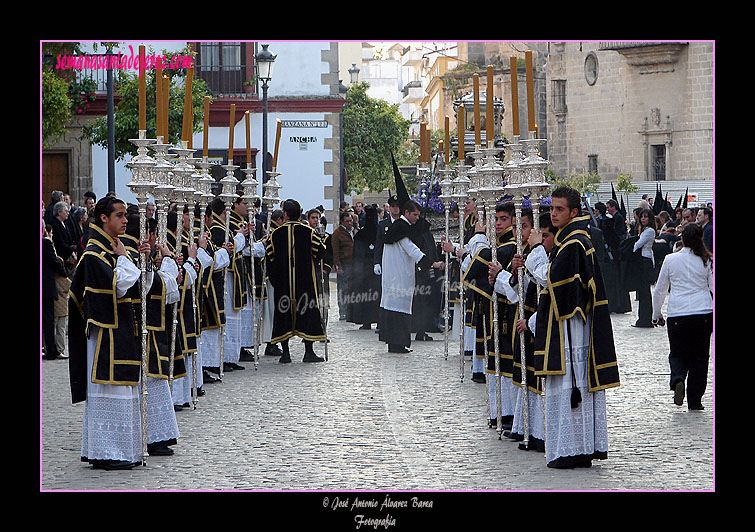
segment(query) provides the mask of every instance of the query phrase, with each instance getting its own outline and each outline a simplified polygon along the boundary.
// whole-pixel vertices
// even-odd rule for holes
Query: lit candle
[[[426,162],[426,126],[425,122],[420,122],[420,153],[419,162],[422,163]]]
[[[486,106],[486,140],[488,147],[492,147],[494,139],[494,115],[493,92],[493,87],[494,83],[493,78],[493,68],[490,64],[487,68]]]
[[[246,160],[248,167],[251,163],[251,148],[250,125],[250,113],[247,109],[245,112],[246,137]]]
[[[528,108],[528,131],[534,131],[535,125],[534,96],[533,65],[532,50],[527,50],[525,55],[526,63],[527,102]]]
[[[232,164],[233,158],[234,134],[235,118],[235,104],[231,104],[230,107],[229,137],[228,162],[229,165]]]
[[[164,99],[163,106],[163,135],[166,143],[169,143],[169,109],[170,97],[169,93],[170,85],[170,78],[167,76],[163,76],[162,88],[163,92]]]
[[[474,114],[475,136],[475,146],[481,146],[480,120],[480,113],[479,90],[479,76],[476,72],[473,76],[474,107]]]
[[[517,58],[513,56],[510,59],[511,81],[512,110],[513,130],[513,136],[520,136],[519,127],[518,84],[518,75]]]
[[[273,165],[274,172],[277,168],[277,164],[279,151],[279,147],[281,132],[282,123],[280,119],[277,119],[277,125],[275,145]]]
[[[465,117],[465,107],[463,103],[459,106],[457,126],[458,150],[458,160],[460,164],[464,164],[465,156],[465,124],[466,126]]]
[[[139,121],[139,125],[138,127],[139,131],[146,131],[146,100],[145,55],[145,46],[140,44],[139,49]]]
[[[426,136],[425,134],[426,142],[426,163],[430,164],[432,159],[432,142],[431,131],[429,125],[430,124],[426,124]]]
[[[450,126],[450,119],[447,115],[445,118],[445,141],[444,145],[445,151],[445,164],[448,165],[450,161],[450,130],[449,132]]]
[[[192,135],[191,127],[192,119],[192,92],[193,72],[193,68],[188,68],[186,74],[184,104],[182,130],[182,136],[181,140],[188,142]]]
[[[205,96],[204,101],[204,117],[203,140],[203,155],[204,157],[208,156],[208,145],[209,123],[209,116],[210,112],[209,108],[210,104],[210,96]]]
[[[156,104],[156,135],[160,138],[163,134],[163,129],[162,125],[163,117],[163,99],[162,84],[163,78],[161,69],[157,69],[155,72]]]

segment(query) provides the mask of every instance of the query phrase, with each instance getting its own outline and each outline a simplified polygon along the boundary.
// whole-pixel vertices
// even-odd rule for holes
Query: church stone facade
[[[606,181],[615,181],[619,173],[632,174],[633,181],[696,181],[713,179],[714,67],[714,46],[712,42],[550,42],[546,51],[545,72],[548,95],[547,130],[548,147],[547,154],[552,170],[559,175],[595,171]]]

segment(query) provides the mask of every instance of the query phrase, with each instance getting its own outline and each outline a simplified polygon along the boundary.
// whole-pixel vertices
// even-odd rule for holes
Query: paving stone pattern
[[[358,330],[358,326],[338,320],[335,282],[331,286],[328,362],[302,364],[303,346],[297,339],[291,341],[292,364],[280,365],[275,357],[261,356],[258,370],[248,361],[243,371],[227,372],[222,382],[207,384],[196,408],[176,412],[181,435],[172,457],[148,457],[146,466],[127,471],[102,471],[80,461],[82,404],[71,405],[67,361],[41,361],[41,490],[202,490],[308,491],[373,490],[463,491],[532,490],[713,491],[715,487],[714,438],[714,356],[712,344],[708,388],[702,402],[706,410],[696,412],[674,405],[668,386],[668,341],[666,328],[635,329],[636,312],[611,316],[623,384],[607,392],[610,456],[587,469],[561,470],[547,469],[543,453],[519,450],[517,444],[487,427],[486,385],[471,382],[471,360],[465,362],[465,379],[461,382],[457,343],[451,343],[447,361],[444,356],[443,333],[433,333],[434,342],[413,342],[410,354],[389,354],[373,330]],[[322,356],[322,342],[315,349]]]

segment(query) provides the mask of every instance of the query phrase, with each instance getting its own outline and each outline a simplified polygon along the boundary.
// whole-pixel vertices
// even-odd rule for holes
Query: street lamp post
[[[255,57],[258,79],[262,82],[263,100],[263,113],[262,126],[263,124],[262,153],[263,183],[266,182],[267,171],[271,169],[267,167],[267,154],[268,126],[267,122],[268,108],[267,96],[268,92],[268,82],[271,80],[274,63],[277,56],[268,50],[269,44],[262,44],[262,50],[257,53]]]

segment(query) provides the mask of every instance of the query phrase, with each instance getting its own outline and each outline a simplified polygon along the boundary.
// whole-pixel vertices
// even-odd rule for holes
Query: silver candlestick
[[[449,215],[454,189],[454,182],[452,178],[454,170],[449,168],[445,168],[439,171],[442,178],[440,182],[441,192],[439,197],[444,203],[445,225],[445,241],[449,242]],[[449,303],[449,262],[450,258],[448,253],[445,253],[444,286],[444,359],[448,360],[448,353],[449,311],[448,307]]]
[[[236,186],[239,182],[234,175],[235,170],[240,167],[233,164],[233,160],[229,159],[228,164],[221,166],[227,173],[220,181],[222,188],[219,197],[224,201],[226,210],[225,225],[225,234],[224,243],[229,242],[230,236],[230,218],[229,214],[233,206],[233,202],[237,196],[236,191]],[[226,326],[224,326],[221,336],[220,348],[219,375],[221,382],[224,376],[223,368],[226,331]],[[227,277],[228,267],[223,269],[224,289],[224,305],[227,305],[228,287],[228,281]],[[232,251],[229,255],[231,269],[233,266],[234,254]]]
[[[261,202],[261,197],[257,194],[257,187],[258,183],[255,178],[256,168],[251,167],[251,163],[247,163],[247,167],[241,170],[246,174],[245,180],[241,182],[243,193],[241,198],[247,202],[249,206],[248,216],[250,227],[251,267],[251,277],[250,298],[252,306],[252,323],[257,325],[257,319],[256,286],[254,253],[255,233],[253,228],[255,223],[254,216],[255,216],[254,207],[258,198]],[[259,339],[260,341],[259,327],[255,327],[254,334],[254,366],[256,371],[258,369],[259,359]]]
[[[454,189],[453,196],[459,208],[459,247],[464,247],[464,216],[470,183],[467,173],[471,167],[467,165],[463,164],[457,164],[455,168],[457,177],[454,181]],[[459,349],[460,357],[460,381],[463,382],[464,376],[464,334],[466,309],[464,301],[463,270],[460,263],[459,271],[458,288],[460,307],[460,345]]]
[[[127,185],[136,196],[138,202],[140,233],[139,244],[146,239],[146,206],[149,196],[156,185],[152,178],[152,169],[156,162],[148,153],[147,147],[155,143],[156,139],[146,139],[146,130],[139,130],[139,138],[128,140],[137,147],[137,155],[126,164],[132,173],[132,181]],[[141,342],[141,376],[140,380],[141,398],[142,454],[142,464],[146,466],[147,448],[147,390],[146,386],[147,370],[148,339],[147,322],[147,291],[146,287],[147,263],[144,257],[140,255],[140,261],[141,281],[140,286],[141,294],[141,328],[140,332]]]

